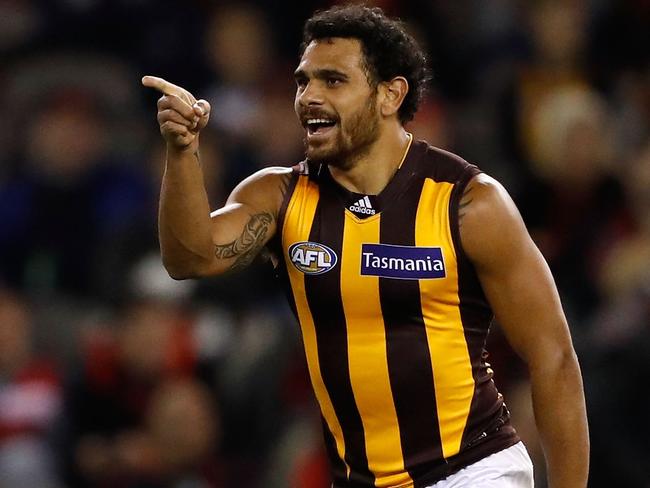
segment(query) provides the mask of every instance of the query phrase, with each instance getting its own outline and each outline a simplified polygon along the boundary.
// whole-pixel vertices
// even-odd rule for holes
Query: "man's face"
[[[295,74],[297,86],[295,101],[295,111],[306,132],[305,142],[307,159],[314,161],[323,162],[344,168],[349,167],[357,157],[365,153],[378,137],[379,131],[379,114],[376,104],[376,88],[370,84],[363,66],[363,55],[360,42],[355,39],[337,38],[312,41],[305,50]]]

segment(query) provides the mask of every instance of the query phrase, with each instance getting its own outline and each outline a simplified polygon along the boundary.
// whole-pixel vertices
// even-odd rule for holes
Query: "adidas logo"
[[[348,208],[353,212],[369,215],[375,215],[376,213],[375,209],[373,209],[372,205],[368,196],[364,196]]]

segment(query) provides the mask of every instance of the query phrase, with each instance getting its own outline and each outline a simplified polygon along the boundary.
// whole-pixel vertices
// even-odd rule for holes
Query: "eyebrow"
[[[349,76],[342,72],[335,69],[318,69],[313,72],[313,77],[317,79],[326,79],[331,77],[335,77],[340,78],[344,80],[348,80]],[[305,70],[299,69],[294,72],[294,79],[303,79],[309,77]]]

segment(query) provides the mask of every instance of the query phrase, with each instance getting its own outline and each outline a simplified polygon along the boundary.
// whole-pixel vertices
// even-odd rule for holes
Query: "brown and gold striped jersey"
[[[310,378],[323,418],[324,431],[336,487],[419,487],[432,483],[484,457],[519,441],[509,422],[509,414],[493,382],[484,347],[493,315],[475,272],[459,241],[458,204],[465,185],[479,170],[455,155],[420,142],[414,142],[388,186],[372,199],[350,193],[335,182],[326,165],[302,163],[295,170],[280,213],[278,243],[281,247],[282,271],[292,307],[300,323]]]

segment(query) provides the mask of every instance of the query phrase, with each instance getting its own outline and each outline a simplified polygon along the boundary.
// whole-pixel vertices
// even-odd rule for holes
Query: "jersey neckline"
[[[373,220],[397,198],[406,188],[411,178],[415,174],[414,166],[420,152],[418,150],[421,143],[413,140],[413,136],[409,134],[410,138],[409,143],[402,161],[395,173],[381,192],[376,195],[371,195],[377,203],[377,213],[364,219],[357,216],[347,208],[350,203],[367,195],[350,191],[345,188],[336,181],[331,174],[326,164],[321,164],[316,171],[321,188],[321,190],[331,190],[344,207],[347,214],[354,218],[356,221],[361,223]]]

